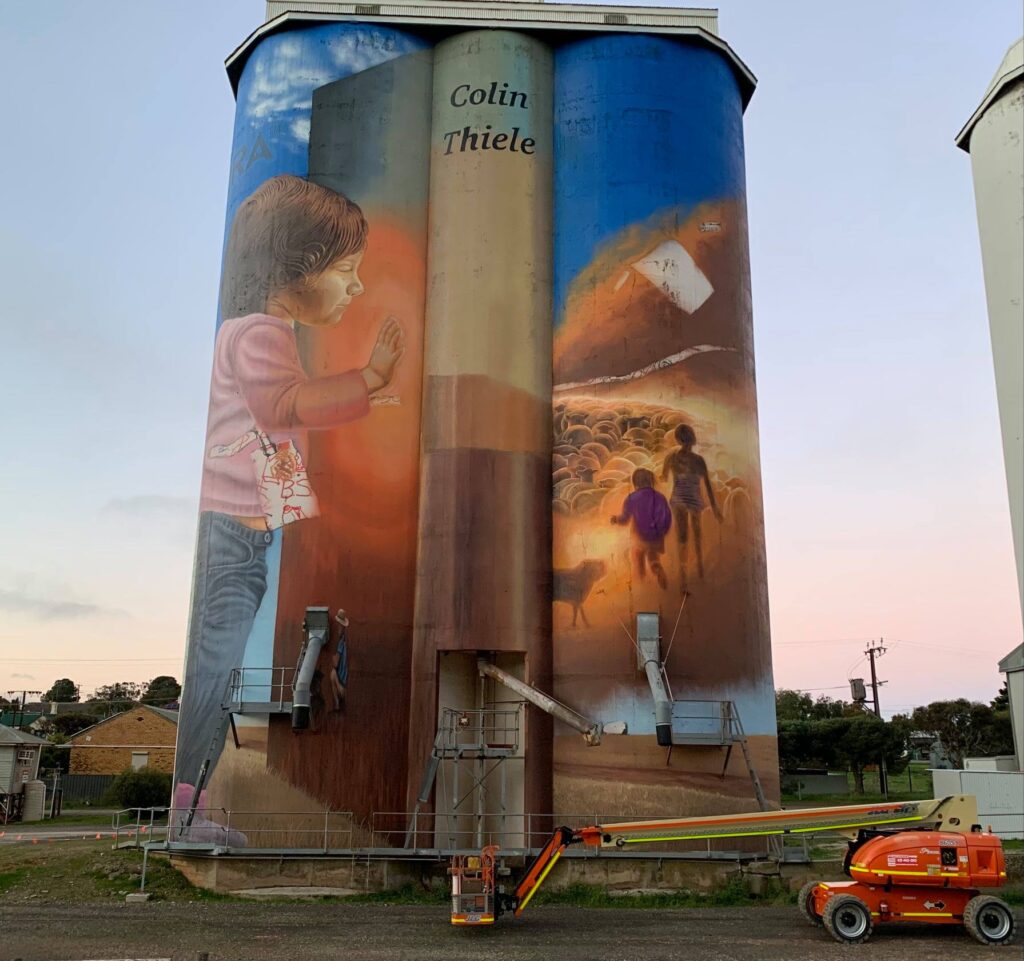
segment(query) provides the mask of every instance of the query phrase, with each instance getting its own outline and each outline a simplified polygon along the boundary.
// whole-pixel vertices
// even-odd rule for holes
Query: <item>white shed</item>
[[[37,778],[42,746],[48,744],[45,740],[29,733],[5,726],[0,725],[0,795],[21,793],[23,784]]]
[[[1024,644],[1021,644],[999,662],[999,670],[1006,675],[1016,759],[1016,769],[1024,772]]]

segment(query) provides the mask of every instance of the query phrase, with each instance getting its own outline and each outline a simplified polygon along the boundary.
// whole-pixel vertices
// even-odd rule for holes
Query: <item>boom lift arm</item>
[[[453,924],[493,923],[497,915],[509,910],[519,918],[568,846],[578,843],[607,849],[622,850],[633,844],[722,838],[782,836],[826,832],[838,833],[854,840],[885,827],[900,831],[968,833],[978,830],[976,799],[971,796],[951,796],[940,799],[759,812],[752,813],[598,824],[580,828],[558,827],[531,863],[510,895],[494,889],[486,892],[488,909],[480,916],[487,920],[474,920],[475,915],[465,913],[453,897]],[[461,857],[452,862],[453,891],[460,886],[462,873],[467,873],[467,858]],[[493,860],[497,847],[486,848]]]

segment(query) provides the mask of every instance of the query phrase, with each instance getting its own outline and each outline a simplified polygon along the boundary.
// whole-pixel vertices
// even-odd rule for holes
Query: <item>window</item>
[[[139,752],[133,751],[131,758],[132,770],[139,770],[148,766],[148,752]]]
[[[20,762],[31,762],[35,756],[35,752],[30,749],[23,749],[18,751],[17,760]]]

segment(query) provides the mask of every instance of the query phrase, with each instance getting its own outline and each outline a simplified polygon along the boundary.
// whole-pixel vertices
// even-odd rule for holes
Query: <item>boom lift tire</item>
[[[970,900],[964,908],[963,921],[967,932],[977,941],[984,945],[999,946],[1012,942],[1015,935],[1015,920],[1011,908],[999,898],[987,895],[978,895]]]
[[[822,922],[826,930],[836,941],[846,944],[857,944],[865,942],[870,938],[874,927],[869,906],[861,899],[853,895],[837,895],[829,900],[824,909]]]
[[[815,911],[814,904],[814,893],[819,884],[817,881],[811,881],[802,886],[797,896],[797,903],[801,913],[812,926],[818,927],[822,927],[822,917]]]

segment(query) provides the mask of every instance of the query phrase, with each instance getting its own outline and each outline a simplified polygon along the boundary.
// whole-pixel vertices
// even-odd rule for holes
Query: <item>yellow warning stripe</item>
[[[657,835],[637,838],[625,837],[621,838],[622,843],[649,843],[653,841],[671,841],[702,840],[718,838],[771,836],[788,834],[811,833],[821,833],[829,831],[839,831],[868,826],[875,826],[880,822],[874,821],[847,824],[819,826],[804,828],[780,829],[754,832],[746,831],[732,833],[696,834],[688,834],[677,836],[669,836]],[[918,816],[886,820],[885,824],[901,822],[923,820]],[[614,829],[621,825],[609,825],[608,832],[614,836]]]
[[[967,877],[959,872],[941,872],[933,873],[926,871],[903,871],[887,869],[870,869],[860,865],[851,865],[851,871],[858,871],[883,876],[887,875],[894,876],[929,877]]]
[[[451,920],[451,924],[490,924],[494,923],[494,918],[492,917],[481,918],[481,920],[474,922],[469,922],[466,918],[462,918],[453,916]]]
[[[951,912],[898,912],[899,916],[904,917],[952,917],[955,915]]]
[[[533,887],[517,908],[517,914],[523,911],[530,901],[560,857],[562,852],[558,851],[552,858],[550,862],[544,870]]]

